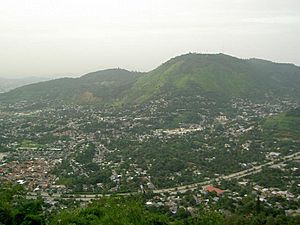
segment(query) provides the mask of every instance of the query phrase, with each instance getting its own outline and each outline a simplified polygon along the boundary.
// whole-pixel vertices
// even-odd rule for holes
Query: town
[[[204,201],[206,205],[214,205],[224,198],[236,202],[248,195],[258,192],[261,200],[280,208],[285,206],[285,210],[295,210],[285,205],[294,205],[299,199],[299,158],[262,168],[257,173],[228,180],[223,177],[283,159],[287,156],[299,153],[299,140],[295,138],[278,138],[265,127],[262,121],[299,106],[290,99],[272,99],[272,101],[258,103],[247,99],[231,99],[228,103],[220,104],[201,96],[171,98],[166,97],[152,101],[140,107],[106,107],[70,105],[50,105],[41,109],[24,101],[15,104],[1,105],[0,112],[0,148],[1,152],[0,175],[0,182],[9,182],[21,184],[34,196],[41,195],[53,203],[56,197],[81,194],[80,200],[92,200],[81,196],[94,195],[105,195],[135,193],[149,193],[148,207],[168,207],[174,214],[181,206],[192,207],[183,200],[189,198],[194,205]],[[261,183],[260,177],[265,173],[272,173],[268,170],[281,171],[274,180],[286,179],[285,185],[274,182],[274,186]],[[194,185],[195,189],[188,188],[182,193],[178,187],[202,183],[207,185]],[[275,197],[285,199],[281,205],[268,200]],[[184,105],[188,100],[190,105]],[[230,182],[229,186],[224,184]]]

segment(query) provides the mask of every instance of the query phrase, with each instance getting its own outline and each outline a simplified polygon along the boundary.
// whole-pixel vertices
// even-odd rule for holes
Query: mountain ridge
[[[241,59],[223,54],[205,55],[191,53],[173,58],[168,61],[139,79],[129,94],[128,101],[142,102],[149,97],[147,94],[161,91],[162,87],[170,87],[179,90],[186,90],[194,88],[200,89],[199,92],[212,92],[219,93],[223,95],[232,96],[249,95],[250,92],[255,92],[260,91],[266,87],[268,91],[276,89],[278,87],[285,89],[287,85],[288,88],[300,85],[300,68],[295,66],[287,66],[286,64],[274,63],[269,61],[262,63],[245,59]],[[290,73],[290,71],[284,71],[285,66],[290,70],[296,70],[297,75],[292,74],[289,80],[285,80],[281,73]],[[263,79],[262,74],[269,76]],[[134,99],[134,96],[138,96],[138,99]],[[270,80],[274,83],[269,84]],[[292,81],[296,81],[296,85]]]
[[[14,89],[20,87],[30,84],[45,81],[50,80],[50,78],[44,77],[36,77],[32,76],[34,77],[15,78],[8,78],[0,77],[0,92],[6,92]]]
[[[134,72],[123,69],[107,69],[85,74],[78,78],[62,78],[21,87],[4,94],[0,95],[0,100],[5,102],[51,100],[59,100],[69,103],[90,103],[119,105],[130,104],[140,104],[151,99],[166,95],[192,94],[217,95],[228,97],[260,97],[266,95],[286,96],[290,95],[298,99],[300,98],[300,91],[298,90],[300,85],[300,67],[293,64],[279,63],[256,58],[246,59],[242,59],[221,53],[219,54],[205,54],[190,53],[174,57],[149,72]]]

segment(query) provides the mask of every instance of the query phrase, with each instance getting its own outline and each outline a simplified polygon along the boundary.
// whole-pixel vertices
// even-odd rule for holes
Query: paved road
[[[246,176],[261,172],[263,167],[267,167],[282,164],[289,161],[296,160],[300,159],[300,152],[298,152],[293,154],[277,159],[271,161],[242,171],[230,174],[231,175],[221,176],[207,181],[186,185],[170,188],[161,189],[153,190],[153,193],[163,193],[167,192],[171,194],[179,192],[183,193],[190,190],[201,189],[206,186],[211,184],[214,181],[222,179],[223,180],[239,179]],[[125,193],[103,194],[85,194],[87,195],[69,194],[64,195],[58,194],[54,194],[50,196],[48,193],[41,193],[41,196],[49,200],[60,199],[71,199],[81,201],[90,201],[105,196],[111,196],[113,195],[122,196],[136,195],[138,192],[128,192],[130,193]],[[38,194],[30,192],[27,197],[30,198],[37,198]]]
[[[178,186],[180,187],[161,189],[152,191],[155,193],[161,193],[168,192],[172,193],[177,192],[185,192],[189,190],[193,190],[198,188],[201,187],[206,186],[212,183],[213,181],[222,179],[225,180],[237,179],[257,173],[261,172],[262,168],[267,166],[278,165],[282,164],[282,163],[290,161],[296,159],[300,159],[300,152],[299,152],[283,157],[280,159],[274,160],[267,163],[262,164],[242,171],[230,174],[231,175],[222,176],[212,179],[208,181],[196,183],[188,185]]]

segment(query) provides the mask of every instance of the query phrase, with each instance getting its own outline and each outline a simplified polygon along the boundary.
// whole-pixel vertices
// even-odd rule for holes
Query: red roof
[[[214,192],[218,195],[220,195],[224,193],[225,191],[218,188],[216,188],[212,186],[207,186],[205,189],[209,192]]]

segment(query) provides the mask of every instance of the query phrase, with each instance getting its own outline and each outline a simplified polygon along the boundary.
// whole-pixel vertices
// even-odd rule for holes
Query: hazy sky
[[[244,58],[255,57],[268,59],[281,62],[290,62],[300,65],[300,0],[295,0],[0,0],[0,77],[23,76],[53,76],[78,75],[101,69],[119,67],[131,70],[148,71],[174,56],[189,52],[215,53],[222,52]]]

